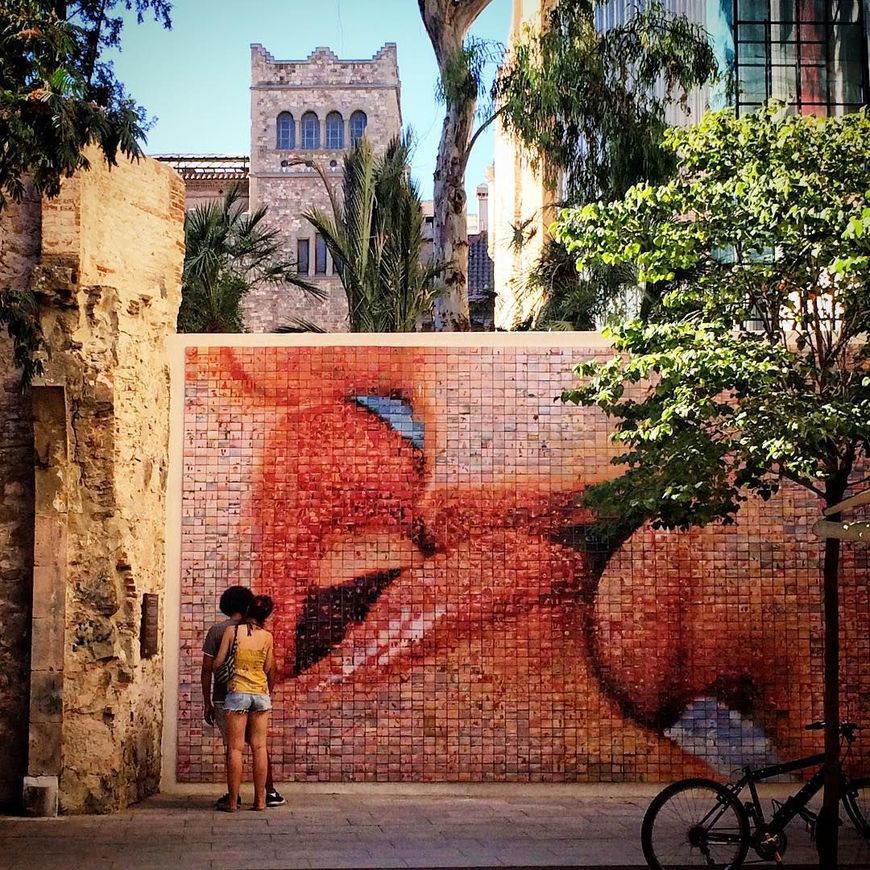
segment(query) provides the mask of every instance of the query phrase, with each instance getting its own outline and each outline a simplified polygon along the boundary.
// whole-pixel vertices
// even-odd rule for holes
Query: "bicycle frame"
[[[752,799],[757,824],[766,825],[763,806],[756,787],[756,783],[778,776],[817,765],[820,767],[807,782],[794,794],[789,796],[776,811],[770,820],[769,827],[776,831],[786,827],[792,819],[802,811],[816,793],[822,788],[824,781],[824,752],[792,761],[756,769],[744,768],[744,775],[734,788],[735,795],[748,786]]]

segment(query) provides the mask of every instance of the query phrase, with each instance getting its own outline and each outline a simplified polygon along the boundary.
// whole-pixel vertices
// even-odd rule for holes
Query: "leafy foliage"
[[[685,101],[690,90],[711,80],[717,73],[716,61],[706,33],[684,16],[672,16],[658,0],[636,8],[624,24],[602,33],[595,28],[596,0],[561,0],[553,6],[540,33],[529,30],[514,48],[496,83],[496,94],[506,127],[533,152],[539,167],[555,182],[565,175],[568,202],[574,202],[621,196],[628,187],[642,179],[660,180],[674,168],[672,154],[661,147],[666,105],[676,99]],[[655,88],[660,79],[664,89]]]
[[[576,259],[562,243],[549,238],[545,243],[540,257],[526,281],[524,292],[537,295],[541,301],[539,308],[520,328],[539,330],[596,330],[600,322],[624,310],[626,300],[636,295],[634,272],[629,266],[609,267],[597,267],[578,272]]]
[[[18,201],[24,193],[23,178],[27,175],[37,192],[53,197],[58,194],[61,179],[89,166],[83,151],[92,141],[98,145],[108,163],[115,164],[119,153],[131,157],[139,157],[147,126],[143,109],[126,95],[110,64],[98,60],[103,49],[119,47],[123,18],[110,14],[116,6],[136,9],[140,22],[148,10],[168,28],[170,4],[162,0],[84,0],[78,3],[60,3],[43,0],[12,0],[0,8],[0,141],[3,145],[0,163],[0,210],[9,196]]]
[[[335,202],[333,216],[316,209],[304,215],[324,238],[331,253],[347,297],[351,330],[357,332],[398,332],[413,331],[420,315],[429,310],[435,297],[435,282],[443,267],[436,263],[421,264],[423,215],[419,192],[409,173],[410,146],[407,139],[394,138],[382,156],[376,156],[365,138],[344,159],[343,197]]]
[[[614,438],[622,450],[623,475],[591,489],[590,502],[612,516],[622,535],[649,518],[658,526],[683,528],[719,519],[730,523],[749,492],[767,498],[788,478],[819,496],[829,509],[840,502],[848,487],[861,487],[870,439],[870,379],[867,375],[870,320],[868,220],[870,216],[870,122],[864,112],[842,118],[785,117],[776,105],[737,120],[731,113],[709,113],[697,128],[670,131],[665,140],[680,164],[676,177],[666,184],[633,186],[617,203],[587,205],[564,215],[559,234],[583,265],[631,263],[642,280],[672,282],[662,300],[662,321],[648,326],[636,321],[613,329],[617,358],[581,364],[577,370],[588,382],[563,394],[563,400],[598,406],[619,421]],[[825,620],[824,660],[825,772],[823,804],[816,827],[820,867],[837,867],[839,716],[839,539],[826,539],[822,579]]]
[[[786,478],[799,483],[833,504],[842,498],[857,462],[870,447],[870,379],[867,374],[870,321],[870,247],[868,185],[870,177],[870,122],[864,113],[828,120],[784,115],[773,105],[737,120],[730,112],[708,113],[698,127],[668,131],[666,145],[679,161],[679,172],[667,184],[634,186],[623,199],[609,204],[594,203],[563,213],[557,234],[585,267],[630,264],[643,281],[672,281],[663,301],[662,322],[648,325],[635,321],[612,328],[616,358],[577,367],[587,383],[562,395],[565,400],[599,407],[620,421],[614,437],[623,450],[614,462],[625,466],[623,475],[592,490],[593,503],[632,526],[648,518],[668,528],[732,518],[749,491],[768,498]]]
[[[147,127],[144,110],[128,97],[109,63],[99,60],[102,50],[120,47],[123,17],[112,13],[116,8],[135,9],[140,23],[148,11],[164,26],[169,28],[171,4],[165,0],[82,0],[68,4],[57,0],[8,0],[0,5],[0,213],[11,200],[20,202],[29,188],[38,195],[57,196],[62,178],[89,167],[83,150],[90,144],[96,144],[109,164],[115,164],[119,154],[138,158]],[[22,383],[26,387],[42,367],[35,355],[43,346],[35,300],[26,291],[0,289],[0,320],[13,340],[14,361],[22,370]]]
[[[295,274],[295,264],[282,257],[279,231],[264,224],[267,208],[262,207],[249,214],[240,200],[239,188],[233,187],[221,202],[198,206],[187,214],[185,220],[186,251],[183,276],[182,299],[178,320],[178,332],[219,333],[245,332],[241,305],[244,297],[253,287],[265,284],[297,286],[315,298],[324,298],[322,289],[307,283]]]
[[[498,43],[469,36],[460,48],[453,52],[446,58],[436,89],[436,97],[448,106],[461,106],[486,100],[490,93],[487,69],[491,66],[498,66],[504,58],[504,46]],[[481,111],[487,117],[495,109],[490,105],[484,105]]]
[[[21,370],[21,384],[24,391],[28,390],[33,378],[43,374],[44,369],[41,359],[35,355],[43,346],[42,334],[39,326],[37,301],[31,292],[18,289],[8,288],[0,291],[0,323],[5,325],[8,335],[13,341],[13,364]]]

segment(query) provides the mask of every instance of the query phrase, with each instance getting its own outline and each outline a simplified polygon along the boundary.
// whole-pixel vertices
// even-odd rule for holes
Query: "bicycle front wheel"
[[[841,800],[849,817],[860,834],[870,840],[870,779],[865,778],[851,781],[844,788]]]
[[[645,858],[652,870],[667,870],[695,865],[730,870],[741,867],[748,851],[750,836],[749,822],[743,806],[728,789],[712,780],[691,779],[675,783],[667,787],[654,798],[643,819],[641,840]]]

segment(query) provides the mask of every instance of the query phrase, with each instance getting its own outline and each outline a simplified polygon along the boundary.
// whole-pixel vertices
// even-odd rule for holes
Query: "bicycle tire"
[[[848,815],[858,832],[866,839],[870,839],[870,778],[862,778],[849,782],[844,789],[841,800]]]
[[[700,778],[680,781],[668,786],[653,799],[644,816],[641,833],[641,842],[645,859],[652,870],[669,870],[693,865],[733,870],[742,866],[750,845],[750,825],[745,809],[732,792],[715,781]]]

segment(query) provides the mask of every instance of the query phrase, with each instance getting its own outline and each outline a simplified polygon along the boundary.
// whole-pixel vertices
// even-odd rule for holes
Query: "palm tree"
[[[198,206],[187,214],[185,220],[186,249],[183,273],[182,301],[178,317],[178,332],[221,333],[245,332],[241,303],[244,297],[252,288],[265,284],[285,284],[301,288],[312,297],[322,299],[325,295],[322,289],[301,280],[295,273],[295,263],[282,257],[282,245],[278,231],[265,225],[266,206],[251,213],[246,213],[238,187],[229,190],[222,201]]]
[[[324,238],[347,296],[350,327],[353,332],[400,332],[413,331],[421,315],[429,310],[436,295],[435,280],[444,267],[434,262],[422,263],[423,211],[418,189],[409,172],[410,145],[407,138],[396,137],[389,144],[383,156],[376,156],[365,137],[346,155],[344,162],[343,197],[333,199],[332,216],[321,210],[310,210],[304,216]]]

